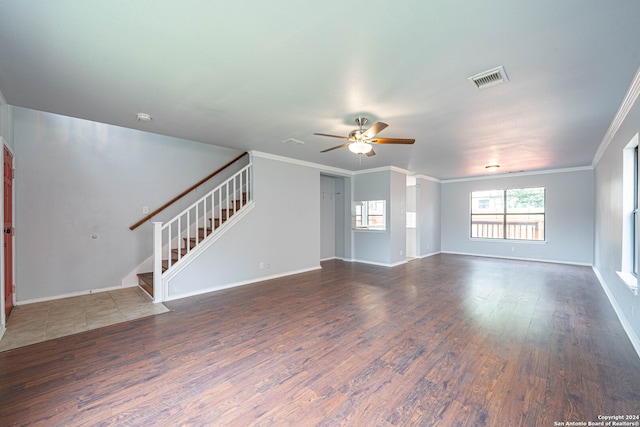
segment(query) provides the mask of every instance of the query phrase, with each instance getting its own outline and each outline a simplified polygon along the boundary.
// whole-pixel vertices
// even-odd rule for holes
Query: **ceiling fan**
[[[359,117],[354,120],[360,128],[350,132],[347,137],[321,133],[313,133],[316,135],[337,138],[349,141],[340,145],[321,151],[322,153],[334,150],[343,147],[348,146],[350,151],[357,154],[365,154],[368,156],[372,156],[376,154],[373,148],[372,144],[413,144],[416,139],[384,138],[376,138],[376,135],[389,126],[385,123],[381,122],[377,122],[364,131],[363,127],[369,120],[364,117]]]

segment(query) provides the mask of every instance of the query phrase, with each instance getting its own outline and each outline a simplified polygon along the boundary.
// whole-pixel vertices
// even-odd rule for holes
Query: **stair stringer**
[[[136,267],[122,279],[121,284],[122,287],[133,287],[139,285],[139,281],[138,274],[148,272],[153,270],[154,256],[152,253],[151,255]],[[207,213],[199,218],[197,223],[190,224],[191,236],[195,236],[198,231],[198,225],[202,223],[207,224],[207,218],[212,218],[214,213],[212,211],[208,211]],[[175,236],[171,242],[171,247],[167,242],[163,245],[162,250],[163,258],[168,257],[169,247],[174,248],[181,247],[182,243],[181,242],[182,236]],[[237,212],[245,208],[247,204],[244,204]],[[196,251],[193,248],[190,253]],[[226,223],[226,220],[223,224],[223,227]],[[214,231],[218,231],[219,227]],[[206,236],[209,238],[210,234]],[[203,223],[203,217],[205,221]]]
[[[162,274],[161,286],[164,297],[163,302],[169,294],[169,282],[199,256],[203,253],[225,234],[241,221],[255,206],[255,202],[251,200],[244,205],[234,214],[227,219],[220,227],[216,229],[196,246],[183,256],[180,260],[173,264],[169,270]]]

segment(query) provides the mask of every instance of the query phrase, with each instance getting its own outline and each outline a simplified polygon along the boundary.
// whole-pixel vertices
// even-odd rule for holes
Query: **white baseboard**
[[[592,267],[592,263],[587,263],[575,262],[559,260],[539,259],[533,258],[513,257],[497,255],[491,255],[479,253],[471,253],[448,251],[441,251],[440,253],[444,254],[448,254],[470,256],[490,258],[506,259],[523,261],[540,262],[552,263],[559,264],[572,265]]]
[[[597,268],[598,267],[593,266],[592,268],[611,304],[627,335],[639,358],[640,358],[640,340],[638,336],[634,331],[631,325],[624,314],[622,310],[615,299],[610,291],[608,286]]]
[[[432,252],[427,254],[421,255],[415,257],[421,259],[433,256],[442,253],[439,251],[435,252]]]
[[[276,274],[238,282],[208,288],[204,288],[196,291],[166,297],[165,301],[170,301],[204,294],[230,288],[242,286],[250,284],[269,280],[293,275],[318,270],[322,268],[319,264],[318,266]]]
[[[406,258],[405,260],[394,263],[383,263],[365,260],[354,259],[349,261],[350,262],[354,262],[372,265],[387,267],[393,267],[405,264],[407,263]]]

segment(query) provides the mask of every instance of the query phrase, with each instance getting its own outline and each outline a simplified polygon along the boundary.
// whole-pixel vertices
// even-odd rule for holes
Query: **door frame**
[[[5,302],[5,286],[7,286],[5,280],[4,245],[0,245],[0,305],[1,309],[0,322],[0,331],[4,331],[6,327]],[[3,149],[0,154],[0,159],[4,166],[4,147],[12,155],[12,167],[15,171],[15,152],[6,143],[5,139],[0,135],[0,142]],[[10,286],[15,284],[15,236],[13,232],[11,238],[13,241],[13,254],[12,258],[13,284],[8,284]],[[15,185],[12,184],[12,192],[11,197],[13,202],[12,205],[12,217],[14,220],[13,224],[15,229]],[[4,193],[3,196],[0,200],[0,219],[3,224],[3,232],[4,230]],[[15,286],[12,295],[14,308],[16,305]],[[15,173],[12,178],[15,182]],[[0,333],[0,338],[2,337],[2,333]],[[3,193],[4,191],[4,183],[3,185]]]

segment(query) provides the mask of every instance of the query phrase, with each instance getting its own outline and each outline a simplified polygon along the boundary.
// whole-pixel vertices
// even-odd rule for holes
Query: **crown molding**
[[[479,176],[464,178],[450,179],[439,181],[444,184],[467,181],[475,181],[507,178],[523,176],[540,175],[585,171],[593,171],[595,167],[589,166],[585,166],[583,167],[579,167],[559,169],[540,170],[534,171],[493,174],[490,176]]]
[[[598,164],[615,135],[626,118],[629,112],[640,94],[640,68],[639,68],[620,106],[600,144],[592,162],[592,167],[594,167]]]
[[[404,169],[393,166],[387,166],[376,168],[357,171],[352,171],[348,170],[315,163],[263,152],[252,150],[249,151],[250,156],[262,158],[284,162],[312,168],[331,174],[350,177],[361,174],[373,173],[383,171],[392,171],[408,175],[412,173]]]
[[[351,172],[353,176],[354,175],[373,173],[385,171],[392,171],[400,173],[407,175],[411,175],[411,172],[404,169],[393,166],[384,166],[382,167],[375,168],[356,171]]]
[[[257,157],[272,160],[313,168],[318,169],[322,172],[343,176],[352,176],[353,172],[346,170],[329,166],[306,161],[294,159],[287,157],[263,152],[252,150],[250,150],[249,153],[251,157]]]
[[[442,180],[441,180],[437,178],[426,175],[420,174],[416,174],[418,175],[412,175],[417,179],[421,179],[430,181],[438,183],[442,183]]]

